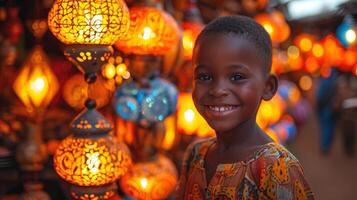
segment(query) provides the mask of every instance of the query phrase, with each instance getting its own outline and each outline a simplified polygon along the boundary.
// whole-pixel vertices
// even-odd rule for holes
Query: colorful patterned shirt
[[[302,167],[299,162],[292,154],[279,144],[273,142],[264,145],[248,160],[230,164],[219,164],[215,173],[209,183],[207,183],[204,165],[204,158],[210,146],[215,143],[216,138],[206,140],[197,142],[189,146],[184,158],[180,181],[178,186],[176,199],[195,200],[207,199],[222,200],[226,200],[246,199],[253,200],[257,199],[261,200],[270,199],[286,200],[293,199],[297,200],[310,199],[314,199],[313,195],[303,175]]]

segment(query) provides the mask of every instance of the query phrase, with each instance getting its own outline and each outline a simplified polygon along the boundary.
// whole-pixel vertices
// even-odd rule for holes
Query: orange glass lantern
[[[256,16],[255,15],[255,20],[264,27],[265,30],[267,31],[271,38],[273,43],[277,44],[282,42],[286,40],[290,35],[290,28],[288,24],[286,23],[284,15],[280,12],[278,11],[274,11],[270,13],[263,13]]]
[[[14,88],[15,92],[27,108],[29,112],[33,112],[37,109],[43,109],[48,106],[48,105],[57,92],[59,88],[58,81],[55,75],[51,69],[48,59],[41,46],[35,46],[33,50],[31,51],[14,83]]]
[[[92,44],[111,45],[125,34],[129,26],[129,13],[125,3],[123,0],[113,0],[109,1],[105,0],[56,0],[48,16],[48,24],[51,31],[62,43],[69,44]]]
[[[182,93],[179,95],[178,104],[178,110],[177,117],[178,129],[184,133],[184,134],[191,135],[198,135],[201,137],[205,137],[212,136],[215,134],[214,130],[210,127],[204,119],[198,112],[195,107],[193,102],[191,93]]]
[[[127,195],[136,199],[143,200],[162,199],[166,199],[174,190],[176,186],[177,182],[177,171],[174,165],[171,160],[162,155],[158,155],[157,160],[139,163],[133,166],[128,173],[123,176],[120,183],[122,189]]]
[[[128,32],[123,39],[119,40],[116,44],[116,47],[122,51],[127,54],[146,55],[164,55],[166,51],[170,50],[175,44],[176,46],[179,39],[180,33],[179,28],[174,18],[170,15],[164,11],[158,8],[141,6],[140,6],[130,8],[130,27]]]

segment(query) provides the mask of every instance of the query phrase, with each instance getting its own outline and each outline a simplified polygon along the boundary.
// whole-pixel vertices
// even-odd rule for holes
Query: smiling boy
[[[297,159],[282,146],[273,142],[259,127],[256,122],[257,111],[262,100],[270,100],[276,92],[278,85],[278,80],[276,76],[270,73],[272,58],[272,47],[270,38],[264,28],[248,17],[238,16],[228,16],[219,18],[208,24],[198,37],[193,54],[194,76],[193,99],[197,109],[216,133],[216,138],[209,139],[193,143],[187,150],[183,163],[180,181],[177,192],[176,199],[313,199],[312,193],[303,175],[302,167]]]

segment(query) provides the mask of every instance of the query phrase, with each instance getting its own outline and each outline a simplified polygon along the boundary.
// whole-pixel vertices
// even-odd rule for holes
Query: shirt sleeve
[[[186,186],[187,176],[189,172],[190,166],[191,161],[192,161],[194,156],[194,152],[193,150],[196,143],[193,143],[189,145],[185,152],[181,167],[180,174],[180,179],[179,179],[175,194],[175,199],[178,200],[182,200],[184,199],[184,195],[186,190]]]
[[[269,199],[286,200],[290,199],[297,200],[313,200],[314,198],[313,194],[304,176],[302,168],[300,164],[296,158],[288,154],[283,154],[278,157],[273,159],[271,158],[262,157],[259,162],[259,166],[260,168],[257,182],[258,192],[259,199]]]

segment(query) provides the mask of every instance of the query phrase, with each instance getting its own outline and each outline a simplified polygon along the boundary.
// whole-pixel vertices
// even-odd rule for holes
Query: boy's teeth
[[[221,112],[233,110],[236,106],[209,106],[209,109],[217,112]]]

